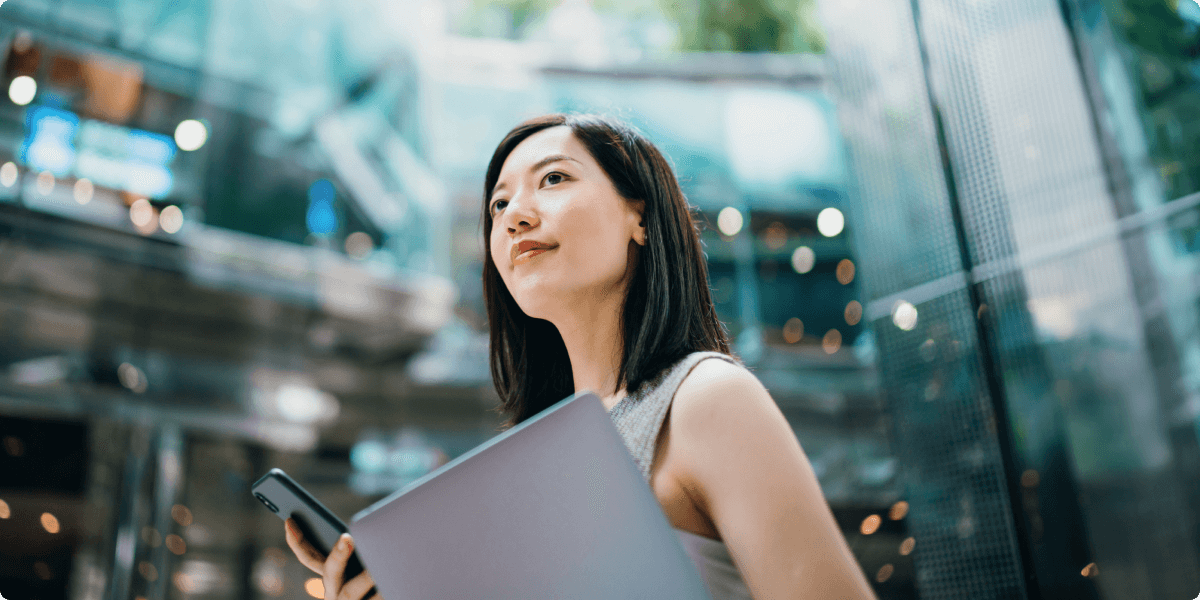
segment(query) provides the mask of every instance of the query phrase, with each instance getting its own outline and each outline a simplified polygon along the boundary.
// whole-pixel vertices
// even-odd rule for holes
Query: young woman
[[[760,382],[729,353],[728,338],[712,304],[698,231],[677,180],[659,150],[628,125],[593,115],[550,115],[529,120],[513,129],[497,147],[487,171],[483,209],[484,285],[490,324],[492,373],[509,425],[521,422],[579,389],[598,393],[688,553],[696,563],[714,599],[859,599],[875,597],[835,523],[811,466],[786,420]],[[288,523],[287,542],[304,564],[323,576],[328,599],[359,600],[374,586],[367,572],[346,583],[340,578],[353,544],[347,535],[327,559],[312,549]]]

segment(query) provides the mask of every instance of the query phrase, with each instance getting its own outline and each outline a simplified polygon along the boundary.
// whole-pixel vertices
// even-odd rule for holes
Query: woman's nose
[[[540,224],[540,219],[526,201],[519,202],[514,198],[505,209],[504,219],[507,230],[511,233],[516,233],[530,230],[536,227]]]

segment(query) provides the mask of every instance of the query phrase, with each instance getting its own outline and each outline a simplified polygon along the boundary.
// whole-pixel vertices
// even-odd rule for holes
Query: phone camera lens
[[[261,501],[265,506],[273,512],[278,513],[278,508],[264,496],[260,493],[254,493],[255,497]]]

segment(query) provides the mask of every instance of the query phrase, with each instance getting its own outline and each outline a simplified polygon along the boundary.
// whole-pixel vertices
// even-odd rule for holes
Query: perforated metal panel
[[[975,322],[977,311],[965,286],[967,279],[947,170],[941,154],[936,116],[929,95],[916,15],[909,1],[858,2],[831,0],[820,5],[828,35],[830,68],[836,101],[853,168],[859,210],[855,232],[864,289],[879,350],[879,364],[906,493],[911,505],[909,526],[916,542],[915,563],[920,598],[1023,598],[1026,592],[986,366],[980,354]],[[896,326],[889,313],[894,301],[914,302],[919,319],[911,331]],[[1008,229],[1008,216],[1003,206],[994,211],[979,211],[997,232]],[[1007,236],[993,236],[991,256],[1007,256],[1013,252]],[[982,165],[995,162],[988,155],[966,157]],[[967,152],[989,152],[979,147]]]

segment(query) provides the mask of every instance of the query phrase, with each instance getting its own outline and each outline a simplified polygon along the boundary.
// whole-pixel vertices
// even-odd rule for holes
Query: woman
[[[486,175],[483,221],[485,257],[483,278],[491,333],[491,370],[509,425],[521,422],[579,389],[597,392],[669,519],[716,600],[731,598],[874,598],[833,518],[811,466],[786,420],[759,381],[729,354],[728,337],[712,305],[698,232],[673,172],[656,147],[627,125],[595,116],[550,115],[529,120],[513,129],[495,151]],[[328,598],[359,600],[373,585],[367,572],[344,584],[340,576],[353,544],[347,535],[327,559],[306,545],[289,522],[286,541],[304,564],[323,576]]]

